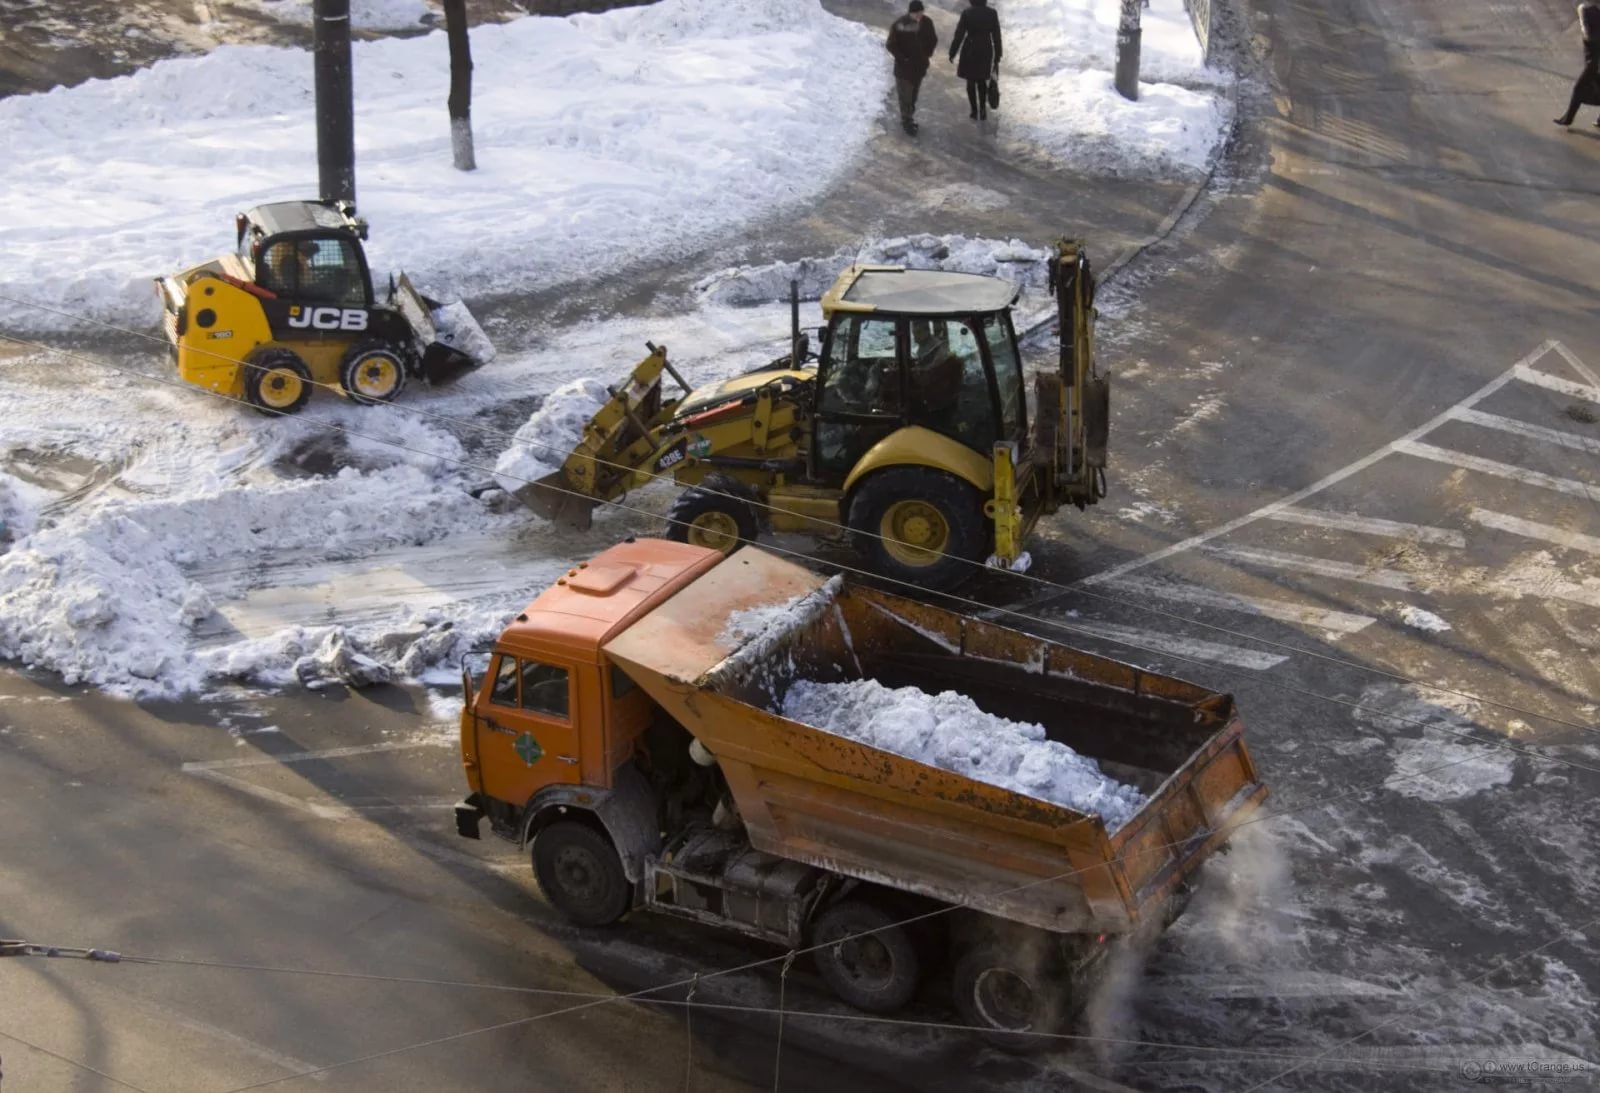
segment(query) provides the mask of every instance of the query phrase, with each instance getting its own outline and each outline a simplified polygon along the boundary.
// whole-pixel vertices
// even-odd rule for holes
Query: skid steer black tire
[[[981,569],[991,538],[983,510],[983,499],[975,487],[947,472],[926,467],[898,467],[872,473],[856,488],[849,504],[848,522],[859,552],[867,558],[870,568],[884,576],[931,590],[948,590],[971,578]]]
[[[374,405],[392,402],[404,389],[408,370],[404,359],[386,342],[375,340],[358,343],[345,354],[340,366],[340,381],[347,397],[358,405]]]
[[[742,544],[755,542],[759,537],[760,525],[751,491],[731,479],[711,478],[703,486],[686,489],[678,496],[668,514],[668,539],[708,547],[730,553]]]
[[[310,398],[313,384],[310,370],[296,353],[282,348],[255,352],[242,363],[245,400],[261,413],[270,416],[279,416],[296,413],[302,409]]]

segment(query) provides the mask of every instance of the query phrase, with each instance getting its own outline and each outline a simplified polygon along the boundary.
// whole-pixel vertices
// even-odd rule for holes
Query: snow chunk
[[[949,690],[934,696],[915,687],[889,688],[875,680],[866,679],[840,683],[794,682],[784,697],[780,712],[788,718],[918,761],[1103,819],[1109,832],[1117,829],[1134,816],[1147,800],[1142,793],[1103,774],[1097,763],[1061,743],[1048,740],[1043,725],[1015,721],[983,712],[970,698]]]
[[[1448,631],[1452,629],[1451,625],[1439,616],[1423,609],[1408,605],[1401,610],[1400,615],[1402,622],[1408,626],[1432,633],[1438,633]]]
[[[496,482],[503,489],[513,494],[526,485],[558,470],[582,439],[584,428],[611,396],[605,384],[595,378],[581,378],[554,390],[514,435],[511,446],[499,457],[495,467]]]
[[[351,641],[343,628],[337,626],[329,632],[315,651],[297,660],[293,672],[308,689],[318,690],[329,681],[340,682],[352,687],[362,687],[392,681],[393,671],[358,649]]]

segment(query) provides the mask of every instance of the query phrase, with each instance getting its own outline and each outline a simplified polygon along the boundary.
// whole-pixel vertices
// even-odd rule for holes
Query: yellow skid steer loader
[[[594,417],[558,471],[517,490],[518,498],[551,520],[587,528],[594,506],[669,472],[685,488],[670,511],[672,537],[725,550],[757,538],[763,526],[836,538],[847,531],[874,570],[928,588],[952,588],[983,564],[1014,566],[1036,521],[1067,503],[1082,508],[1104,497],[1110,380],[1094,368],[1094,278],[1080,242],[1060,239],[1049,264],[1059,321],[1059,362],[1036,373],[1031,418],[1012,310],[1021,289],[996,277],[863,264],[845,269],[820,302],[826,323],[815,355],[800,330],[794,301],[790,354],[743,376],[692,391],[669,361],[666,347],[655,347]],[[668,396],[662,378],[671,377],[680,391]]]
[[[368,226],[347,202],[290,201],[259,206],[237,216],[237,250],[187,270],[155,280],[164,305],[164,324],[180,379],[249,403],[265,414],[280,415],[300,411],[316,384],[342,391],[350,401],[368,405],[393,401],[412,376],[437,384],[483,362],[441,340],[435,325],[437,303],[419,294],[405,275],[390,283],[387,300],[377,299],[363,246]],[[461,307],[455,320],[471,325],[466,335],[477,344],[488,345],[480,330]]]

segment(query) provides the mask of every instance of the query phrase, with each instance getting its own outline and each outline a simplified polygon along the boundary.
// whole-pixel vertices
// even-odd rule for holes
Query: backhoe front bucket
[[[597,498],[585,496],[574,491],[566,484],[563,473],[558,471],[524,485],[515,491],[512,495],[547,521],[581,531],[588,530],[592,524],[593,510],[602,501]]]

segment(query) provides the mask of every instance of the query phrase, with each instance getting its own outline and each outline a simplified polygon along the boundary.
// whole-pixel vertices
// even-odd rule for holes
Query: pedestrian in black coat
[[[914,115],[920,88],[938,44],[937,33],[930,18],[925,15],[923,0],[910,0],[907,14],[891,25],[885,47],[894,58],[894,73],[903,129],[914,136],[918,130]]]
[[[994,78],[1002,53],[1001,29],[997,13],[988,7],[988,0],[969,0],[970,5],[961,15],[950,47],[950,58],[954,63],[959,52],[958,76],[966,81],[972,119],[984,119],[987,113],[989,83]]]
[[[1577,8],[1583,41],[1584,67],[1574,84],[1566,113],[1554,120],[1557,125],[1569,126],[1574,119],[1579,107],[1583,105],[1600,105],[1600,0],[1584,0]],[[1600,120],[1596,120],[1595,125],[1600,127]]]

